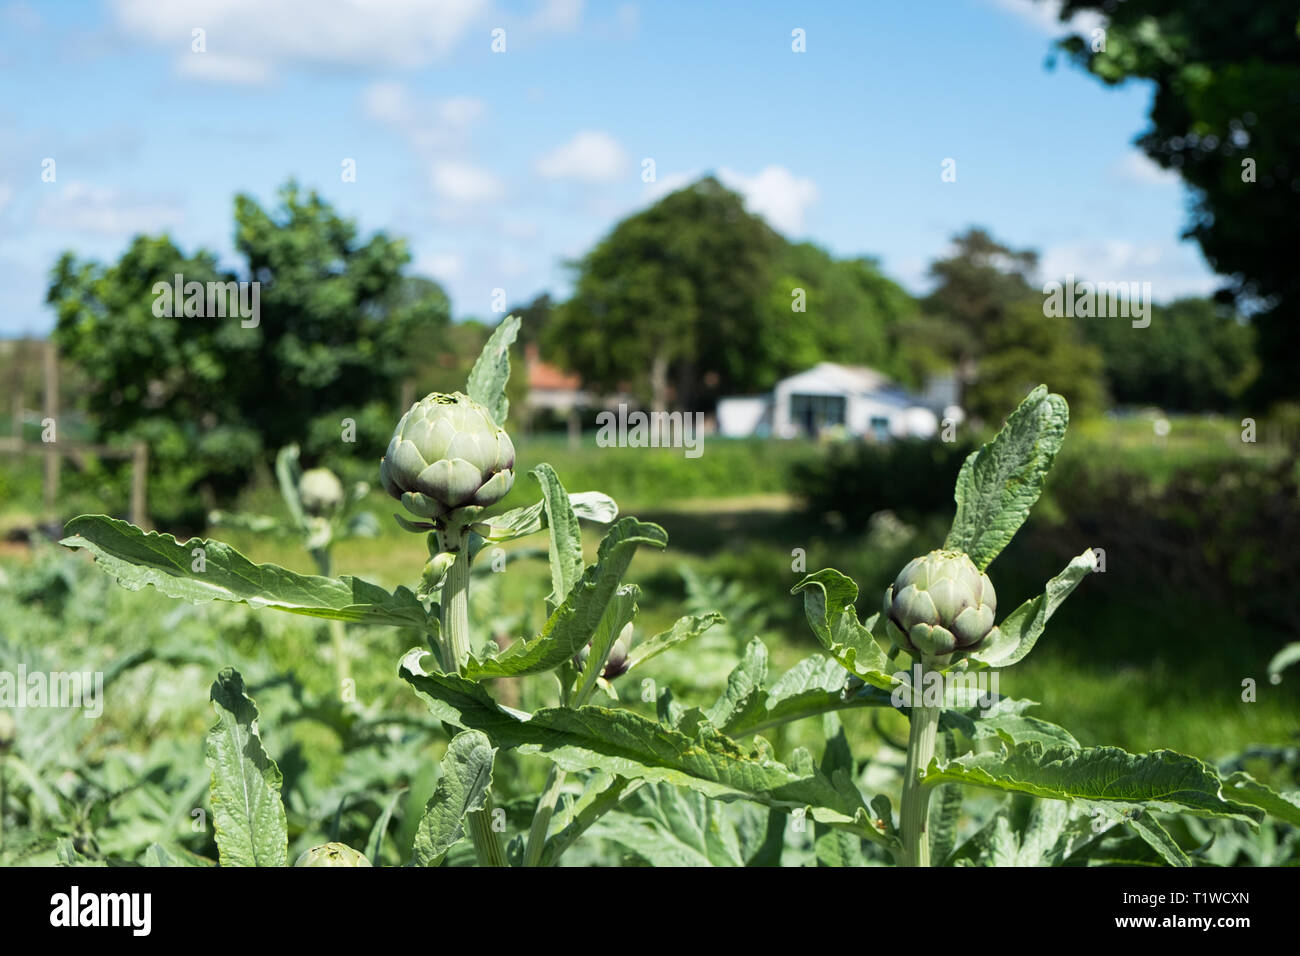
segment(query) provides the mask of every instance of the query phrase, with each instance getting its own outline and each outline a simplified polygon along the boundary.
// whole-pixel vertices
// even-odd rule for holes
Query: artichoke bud
[[[968,555],[960,551],[937,550],[909,562],[886,591],[883,608],[887,631],[891,639],[914,656],[924,658],[940,658],[977,649],[994,629],[996,594],[988,576],[978,570]]]
[[[345,491],[340,481],[331,470],[323,468],[316,468],[304,472],[298,482],[298,495],[304,511],[312,517],[330,515],[341,507],[345,498]]]
[[[360,852],[342,843],[328,843],[303,852],[295,863],[295,867],[372,867],[371,862]]]
[[[461,392],[447,394],[433,392],[412,406],[398,423],[380,467],[381,483],[388,494],[399,500],[410,513],[421,519],[440,520],[457,511],[469,516],[501,500],[510,490],[514,481],[515,449],[506,431],[495,423],[486,408]]]
[[[601,676],[607,680],[612,680],[620,676],[627,671],[629,666],[628,661],[631,646],[632,626],[629,622],[623,629],[611,649]]]

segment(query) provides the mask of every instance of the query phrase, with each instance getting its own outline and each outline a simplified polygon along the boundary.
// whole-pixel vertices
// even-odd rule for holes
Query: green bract
[[[988,576],[982,573],[964,552],[952,550],[936,550],[910,561],[886,591],[883,610],[889,633],[895,642],[924,657],[940,657],[957,652],[975,650],[992,631],[996,610],[996,594]]]
[[[317,468],[306,471],[301,477],[298,484],[299,497],[304,511],[313,516],[327,515],[337,510],[344,502],[345,493],[342,484],[333,472],[324,468]]]
[[[342,843],[328,843],[303,852],[295,863],[295,867],[371,867],[371,863],[363,854]]]
[[[449,394],[431,393],[415,405],[401,418],[380,466],[382,486],[411,513],[424,519],[438,519],[459,508],[488,506],[501,500],[513,486],[515,451],[508,434],[494,422],[486,407],[459,392]]]

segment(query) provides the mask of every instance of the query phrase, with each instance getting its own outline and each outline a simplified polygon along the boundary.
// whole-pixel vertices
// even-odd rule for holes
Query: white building
[[[841,430],[854,436],[884,440],[901,437],[933,437],[938,431],[941,417],[961,421],[962,411],[955,404],[955,384],[947,377],[931,379],[923,396],[908,392],[874,369],[824,362],[780,381],[769,395],[722,398],[717,407],[718,434],[727,437],[770,436],[783,437],[814,436],[829,430]]]

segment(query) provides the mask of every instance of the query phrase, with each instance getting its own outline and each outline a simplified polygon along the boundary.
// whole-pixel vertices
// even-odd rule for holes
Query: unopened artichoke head
[[[514,479],[515,450],[507,433],[495,423],[485,407],[460,392],[448,394],[431,393],[411,407],[398,423],[380,467],[382,486],[410,512],[423,519],[440,519],[459,509],[487,507],[501,500],[511,489]]]
[[[303,510],[310,516],[327,516],[338,510],[343,504],[345,496],[344,488],[336,475],[327,468],[315,468],[304,472],[298,482],[298,491]]]
[[[960,551],[937,550],[908,562],[886,592],[883,610],[887,630],[894,641],[914,655],[924,658],[940,658],[977,649],[994,629],[996,594],[987,574],[980,572],[968,555]]]

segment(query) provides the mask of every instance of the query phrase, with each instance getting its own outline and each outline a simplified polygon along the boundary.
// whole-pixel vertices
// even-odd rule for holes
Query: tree
[[[1188,298],[1152,308],[1150,326],[1134,329],[1129,322],[1095,318],[1081,322],[1085,338],[1101,350],[1108,392],[1116,402],[1130,405],[1149,404],[1180,411],[1226,411],[1235,405],[1252,382],[1259,367],[1254,352],[1254,330],[1223,305],[1207,299]]]
[[[1300,271],[1294,267],[1294,224],[1300,217],[1300,125],[1296,121],[1300,68],[1296,5],[1288,0],[1258,0],[1246,5],[1204,0],[1065,0],[1060,14],[1063,20],[1083,10],[1102,12],[1107,17],[1104,37],[1074,35],[1061,44],[1076,62],[1109,85],[1135,79],[1152,80],[1155,90],[1148,129],[1137,141],[1147,156],[1164,168],[1176,171],[1193,190],[1192,216],[1187,235],[1197,240],[1214,271],[1229,277],[1225,295],[1260,311],[1253,317],[1261,374],[1254,390],[1260,399],[1300,395],[1300,381],[1293,372],[1300,364]]]
[[[545,350],[596,389],[613,390],[627,386],[658,409],[666,406],[672,388],[675,403],[686,409],[706,404],[720,394],[751,389],[764,376],[764,363],[772,352],[759,322],[765,313],[760,307],[770,288],[775,258],[783,240],[760,219],[746,212],[740,197],[709,176],[662,199],[650,207],[623,220],[573,267],[577,275],[572,297],[555,311]]]
[[[446,325],[448,299],[434,283],[406,281],[400,272],[410,259],[404,244],[379,232],[363,242],[354,227],[314,193],[304,196],[292,181],[279,192],[279,204],[269,212],[245,194],[235,197],[236,247],[246,260],[242,278],[260,284],[256,324],[237,315],[213,316],[206,301],[197,315],[158,307],[161,289],[181,274],[184,283],[237,282],[241,277],[219,267],[215,255],[203,249],[187,257],[168,237],[136,237],[117,263],[106,267],[65,253],[54,267],[46,299],[58,313],[54,336],[64,354],[83,369],[91,383],[81,404],[103,440],[140,436],[150,443],[156,517],[195,523],[215,499],[242,486],[259,461],[267,463],[281,445],[299,441],[308,457],[378,458],[388,438],[401,380],[412,373],[410,342]],[[355,421],[355,444],[344,444],[343,419]]]

